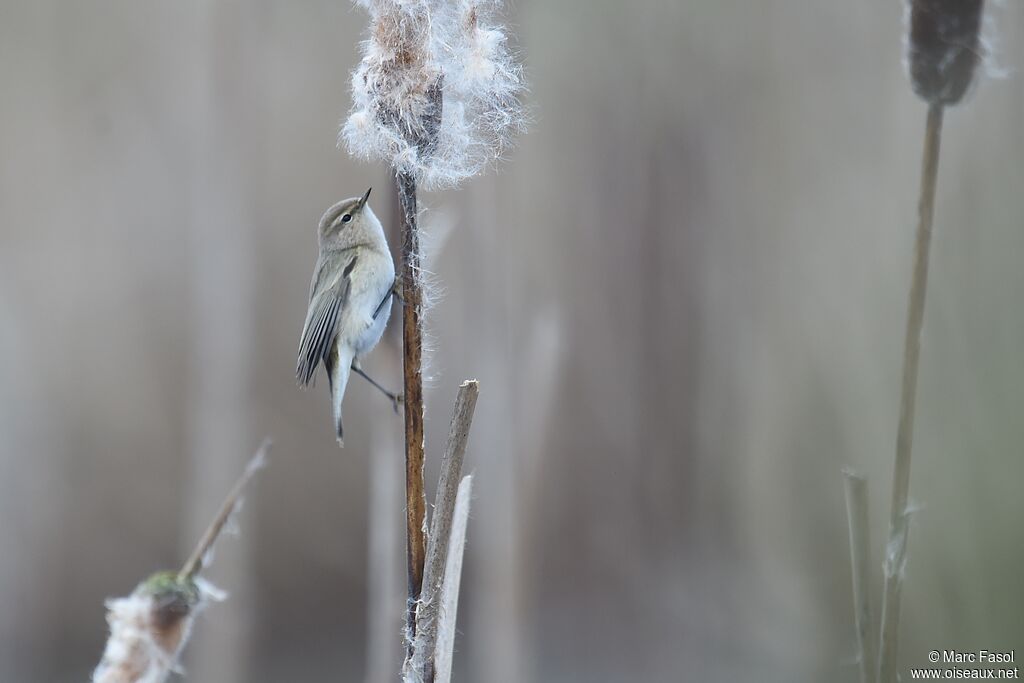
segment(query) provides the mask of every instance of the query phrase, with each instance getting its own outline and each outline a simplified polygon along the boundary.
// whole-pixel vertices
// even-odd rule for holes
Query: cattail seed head
[[[351,154],[368,160],[381,159],[427,188],[452,186],[477,173],[499,157],[525,125],[525,114],[520,102],[523,86],[522,68],[508,51],[504,30],[490,21],[491,11],[501,3],[496,0],[356,0],[370,12],[369,38],[362,44],[362,60],[352,76],[353,108],[339,135]]]
[[[980,57],[980,34],[984,0],[910,0],[907,57],[909,73],[914,92],[928,103],[945,105],[954,104],[961,100],[971,83],[975,69]]]
[[[182,577],[177,571],[156,573],[141,584],[127,597],[112,599],[107,602],[110,635],[101,661],[93,674],[92,683],[162,683],[177,666],[178,657],[188,639],[195,616],[209,600],[223,599],[223,594],[201,579]]]

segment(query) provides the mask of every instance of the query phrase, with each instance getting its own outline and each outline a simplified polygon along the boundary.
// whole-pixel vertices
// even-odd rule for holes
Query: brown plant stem
[[[402,307],[406,481],[406,501],[408,601],[406,619],[406,634],[407,648],[411,648],[412,640],[415,635],[415,612],[421,589],[425,557],[424,433],[424,416],[422,374],[422,326],[423,300],[421,274],[421,251],[417,222],[416,179],[410,175],[400,171],[395,174],[401,210],[402,253],[401,282],[403,303]]]
[[[873,637],[872,615],[870,605],[870,562],[869,521],[868,517],[869,507],[866,479],[851,469],[844,469],[844,486],[848,518],[852,583],[855,620],[858,642],[858,656],[861,675],[861,683],[875,683],[877,674],[876,643]]]
[[[223,502],[218,512],[204,532],[201,538],[178,574],[179,578],[192,580],[203,568],[206,556],[218,538],[240,502],[242,493],[255,472],[261,468],[272,441],[267,437],[247,464],[245,469]]]
[[[889,540],[886,545],[884,566],[885,580],[882,607],[882,621],[879,657],[879,682],[895,683],[897,679],[897,647],[901,592],[906,558],[909,523],[908,505],[912,444],[921,335],[925,302],[943,113],[942,104],[931,104],[928,109],[923,156],[919,200],[919,218],[916,236],[914,261],[907,315],[900,410],[894,470]]]

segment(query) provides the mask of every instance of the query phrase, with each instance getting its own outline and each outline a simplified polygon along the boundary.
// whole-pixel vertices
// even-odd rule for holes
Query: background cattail
[[[907,35],[909,71],[913,90],[929,104],[926,118],[920,189],[918,195],[918,217],[904,339],[903,366],[893,477],[889,533],[885,551],[880,640],[877,672],[880,683],[896,683],[899,679],[898,651],[901,604],[907,558],[910,517],[912,512],[909,496],[919,367],[937,183],[937,177],[944,107],[959,101],[970,85],[977,61],[983,0],[914,0],[909,7],[910,19]],[[863,637],[867,612],[866,603],[858,595],[859,632]],[[873,680],[866,666],[862,666],[862,680]],[[855,595],[862,592],[865,582],[855,588]],[[854,517],[851,505],[851,543]]]
[[[180,654],[188,640],[195,617],[210,600],[223,600],[227,595],[197,575],[211,563],[215,543],[241,506],[241,495],[253,475],[263,466],[270,441],[266,439],[249,462],[187,560],[180,570],[157,572],[142,582],[128,597],[107,600],[107,620],[111,631],[102,658],[93,674],[92,683],[162,683],[172,671],[176,671]]]
[[[92,683],[161,683],[172,672],[177,670],[178,657],[188,639],[195,617],[211,599],[223,599],[223,594],[206,582],[169,571],[155,574],[141,584],[127,597],[112,599],[107,602],[110,635],[101,661],[93,674]]]
[[[970,85],[980,56],[980,43],[979,36],[982,18],[983,0],[912,0],[909,5],[908,51],[907,55],[909,74],[914,92],[929,103],[947,105],[959,102]]]

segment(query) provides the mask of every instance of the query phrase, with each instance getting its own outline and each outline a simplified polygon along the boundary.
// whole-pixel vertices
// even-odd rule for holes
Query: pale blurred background
[[[534,125],[497,173],[471,180],[459,191],[423,196],[439,297],[429,316],[433,342],[427,423],[430,496],[457,384],[475,376],[483,387],[466,464],[477,476],[456,645],[456,680],[480,682],[855,681],[857,676],[841,466],[854,465],[870,477],[877,590],[895,436],[899,362],[924,114],[903,75],[901,2],[515,0],[507,13],[528,67]],[[183,2],[0,0],[0,682],[86,681],[105,640],[103,598],[127,593],[150,572],[179,565],[248,456],[266,434],[275,438],[270,467],[255,482],[235,536],[223,541],[209,578],[232,595],[202,615],[185,658],[188,680],[209,683],[397,680],[404,587],[401,420],[361,379],[350,384],[345,451],[333,444],[325,385],[300,392],[292,374],[322,209],[374,186],[373,203],[393,231],[387,170],[353,161],[334,144],[366,14],[345,1],[189,0]],[[1009,0],[993,10],[999,79],[984,76],[967,103],[947,114],[921,378],[912,496],[923,507],[914,519],[903,611],[902,666],[924,666],[928,649],[1024,648],[1024,417],[1024,79],[1024,5]],[[400,386],[396,337],[389,338],[367,363],[383,384]]]

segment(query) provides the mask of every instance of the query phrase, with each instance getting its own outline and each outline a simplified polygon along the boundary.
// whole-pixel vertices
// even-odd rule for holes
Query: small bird
[[[331,393],[337,441],[343,447],[342,402],[351,370],[355,370],[388,395],[396,404],[401,398],[388,392],[362,372],[359,362],[380,340],[390,315],[395,269],[381,224],[367,203],[370,193],[369,189],[363,196],[344,200],[330,207],[321,218],[318,231],[319,253],[311,283],[309,304],[299,348],[296,377],[302,387],[310,384],[321,360],[327,372]]]

